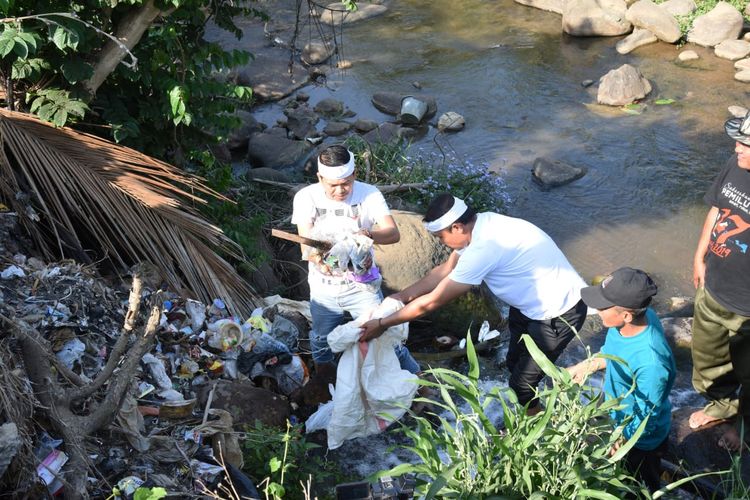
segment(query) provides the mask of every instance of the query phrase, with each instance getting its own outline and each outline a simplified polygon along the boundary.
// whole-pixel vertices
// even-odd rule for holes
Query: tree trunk
[[[97,57],[92,77],[83,83],[85,89],[93,97],[101,85],[123,59],[129,51],[135,47],[143,35],[157,17],[171,13],[175,9],[162,10],[154,5],[154,0],[149,0],[139,8],[128,14],[118,23],[116,37],[120,41],[121,45],[109,40]]]

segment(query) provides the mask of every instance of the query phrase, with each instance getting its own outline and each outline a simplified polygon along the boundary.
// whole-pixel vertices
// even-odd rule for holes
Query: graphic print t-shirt
[[[712,230],[706,261],[706,288],[715,299],[730,311],[745,316],[750,316],[750,171],[740,168],[737,164],[736,154],[729,161],[704,197],[705,202],[720,209]]]

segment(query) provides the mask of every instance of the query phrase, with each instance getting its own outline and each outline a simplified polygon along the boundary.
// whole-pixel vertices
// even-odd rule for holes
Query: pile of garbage
[[[141,358],[140,366],[113,423],[107,430],[92,437],[98,445],[87,450],[91,464],[88,492],[94,496],[130,498],[138,487],[163,487],[171,494],[193,495],[213,491],[229,477],[240,495],[257,496],[252,479],[242,471],[242,457],[237,432],[257,419],[267,424],[284,425],[287,419],[294,419],[290,398],[308,382],[307,360],[309,355],[309,304],[273,296],[246,318],[230,314],[220,297],[207,305],[161,289],[163,308],[153,349]],[[34,328],[47,342],[60,365],[85,382],[93,381],[102,371],[115,342],[121,334],[128,307],[128,289],[109,286],[96,273],[94,267],[68,261],[51,264],[19,253],[0,257],[0,311]],[[36,473],[24,483],[4,477],[3,483],[27,492],[44,485],[52,496],[64,492],[64,467],[68,459],[65,446],[36,415],[31,423],[35,435],[23,437],[31,443]],[[19,445],[0,447],[0,476],[6,473],[23,440],[18,438]],[[0,353],[23,379],[23,365],[7,342]],[[157,289],[151,288],[141,294],[144,305]],[[3,411],[5,424],[12,425],[7,411]],[[6,435],[7,443],[16,442]]]

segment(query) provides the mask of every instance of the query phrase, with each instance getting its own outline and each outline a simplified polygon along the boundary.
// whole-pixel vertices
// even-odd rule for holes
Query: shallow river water
[[[733,62],[716,58],[710,50],[691,46],[702,58],[688,66],[674,63],[681,48],[663,43],[646,46],[624,57],[614,51],[618,38],[573,38],[561,33],[560,16],[516,4],[511,0],[488,1],[404,0],[392,3],[388,14],[344,29],[343,58],[354,62],[350,69],[330,73],[326,87],[307,88],[313,103],[328,95],[344,101],[359,117],[388,120],[369,103],[373,93],[384,90],[436,96],[439,112],[455,111],[466,117],[467,127],[457,134],[437,136],[434,128],[415,145],[434,150],[434,141],[473,162],[486,162],[505,173],[512,201],[508,213],[531,220],[553,237],[586,280],[626,264],[645,269],[660,283],[660,297],[692,294],[691,277],[692,255],[706,209],[701,199],[715,173],[732,152],[733,142],[722,132],[729,104],[748,104],[748,85],[733,81]],[[621,109],[596,105],[596,87],[583,88],[582,80],[595,80],[626,62],[638,67],[654,88],[641,115],[629,115]],[[538,155],[588,167],[588,175],[572,184],[544,192],[531,180],[530,168]],[[654,99],[673,98],[673,105],[655,105]],[[420,91],[411,82],[420,82]]]

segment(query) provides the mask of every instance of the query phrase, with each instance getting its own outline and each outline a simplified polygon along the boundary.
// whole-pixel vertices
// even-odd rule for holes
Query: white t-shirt
[[[460,254],[459,260],[449,277],[453,281],[464,284],[477,285],[484,281],[496,296],[531,319],[542,320],[555,318],[571,308],[581,299],[580,290],[586,285],[551,238],[539,228],[527,221],[493,213],[479,213],[473,230],[470,243]]]
[[[350,196],[344,201],[332,200],[326,196],[323,186],[319,183],[313,184],[302,189],[295,195],[293,203],[292,225],[313,224],[313,226],[327,222],[333,222],[334,218],[336,223],[350,224],[346,219],[353,221],[352,227],[355,232],[361,229],[371,230],[377,221],[382,221],[384,217],[390,215],[390,211],[382,194],[376,187],[355,180]]]

